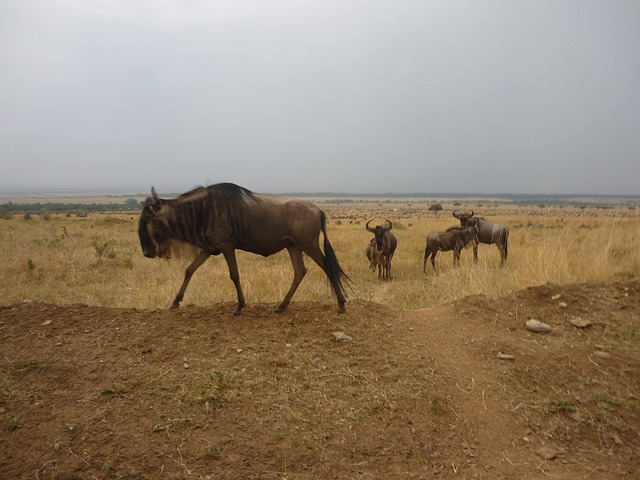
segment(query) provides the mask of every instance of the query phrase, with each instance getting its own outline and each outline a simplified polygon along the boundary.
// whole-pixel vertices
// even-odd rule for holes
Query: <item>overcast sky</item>
[[[227,180],[259,192],[367,192],[640,194],[640,2],[636,0],[383,1],[369,0],[227,0],[1,0],[0,5],[0,189],[130,189],[147,192],[152,184],[161,192],[174,192]]]

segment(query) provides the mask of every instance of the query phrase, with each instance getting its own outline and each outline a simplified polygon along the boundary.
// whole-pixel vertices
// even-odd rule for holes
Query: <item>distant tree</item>
[[[433,205],[432,203],[428,209],[430,211],[432,211],[437,214],[444,209],[440,203],[434,203]]]

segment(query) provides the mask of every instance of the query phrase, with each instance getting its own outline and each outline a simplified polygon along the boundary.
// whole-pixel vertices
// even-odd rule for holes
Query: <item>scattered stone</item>
[[[561,294],[556,294],[551,297],[552,300],[557,300],[561,298]]]
[[[552,329],[549,325],[534,319],[529,319],[525,324],[526,328],[531,331],[538,333],[548,333],[552,331]]]
[[[584,419],[582,415],[578,412],[573,412],[570,414],[570,418],[577,422],[582,422]]]
[[[572,317],[570,320],[571,325],[575,326],[577,328],[585,328],[590,326],[591,325],[591,321],[587,319],[583,319],[580,317]]]
[[[616,445],[623,445],[623,442],[617,434],[612,434],[611,437],[613,441]]]
[[[47,320],[43,322],[42,325],[45,326],[49,325],[53,322],[51,320]]]
[[[552,460],[556,458],[557,458],[559,452],[554,448],[550,446],[546,446],[535,449],[535,453],[541,457],[546,460]]]
[[[190,367],[190,365],[189,364],[185,362],[184,364],[183,362],[183,368],[185,369],[189,369]]]
[[[596,351],[595,353],[594,351],[594,356],[596,356],[600,358],[606,359],[610,358],[610,354],[606,352],[602,351]]]
[[[514,360],[514,356],[509,354],[505,354],[501,352],[498,352],[497,357],[498,359],[505,360]]]
[[[338,341],[349,342],[353,339],[343,331],[339,331],[337,332],[333,332],[334,339]]]
[[[558,304],[560,308],[565,309],[567,308],[568,304],[565,302],[559,302],[559,304]]]

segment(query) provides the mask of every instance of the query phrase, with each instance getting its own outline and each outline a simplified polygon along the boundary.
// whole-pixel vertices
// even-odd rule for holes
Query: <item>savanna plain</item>
[[[189,258],[158,260],[143,258],[137,234],[139,213],[92,213],[86,216],[45,213],[14,214],[0,220],[0,477],[34,479],[136,478],[267,479],[582,479],[639,478],[640,466],[640,209],[632,207],[518,206],[490,203],[442,204],[442,210],[416,198],[383,201],[317,203],[328,215],[328,235],[342,266],[352,280],[346,314],[336,314],[336,302],[323,272],[307,257],[308,273],[285,313],[272,313],[291,285],[292,269],[286,252],[265,258],[239,251],[238,262],[248,307],[234,318],[235,293],[223,257],[212,257],[195,273],[180,309],[167,309],[181,284]],[[502,268],[496,246],[480,244],[477,265],[469,248],[462,252],[460,266],[454,266],[452,252],[439,252],[436,271],[422,268],[426,234],[457,225],[452,209],[473,209],[477,215],[510,227],[508,259]],[[390,219],[398,244],[390,281],[380,281],[370,269],[364,251],[371,237],[364,225],[373,218],[373,226]],[[553,331],[542,334],[524,328],[530,318],[546,323]]]

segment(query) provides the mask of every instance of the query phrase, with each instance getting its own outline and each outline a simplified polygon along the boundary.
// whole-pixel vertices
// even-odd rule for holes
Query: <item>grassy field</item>
[[[605,209],[522,207],[507,209],[495,206],[474,207],[477,215],[510,226],[509,257],[504,267],[499,269],[500,257],[496,246],[479,245],[479,264],[474,265],[472,249],[463,250],[460,268],[453,268],[451,252],[437,254],[438,274],[428,264],[426,274],[422,272],[425,238],[428,233],[443,230],[457,222],[451,215],[452,205],[437,214],[428,210],[429,205],[400,203],[337,204],[319,205],[327,212],[329,237],[344,269],[354,281],[348,297],[376,301],[399,309],[417,309],[445,303],[473,294],[498,295],[549,282],[562,284],[633,278],[640,275],[640,213],[634,208]],[[62,304],[80,303],[97,306],[151,308],[167,308],[182,281],[188,259],[154,260],[143,258],[137,235],[138,214],[92,214],[85,218],[60,215],[34,215],[27,221],[20,214],[0,221],[0,304],[5,305],[31,300]],[[284,296],[292,279],[292,270],[286,251],[268,258],[239,252],[240,276],[248,303],[266,302],[276,304]],[[183,303],[203,306],[235,301],[235,293],[223,257],[216,257],[206,263],[194,276]],[[394,223],[393,231],[398,239],[398,249],[393,262],[393,281],[381,283],[369,269],[364,251],[371,235],[363,227],[369,218],[381,224],[386,217]],[[335,301],[326,278],[310,259],[306,259],[308,274],[293,300]]]

